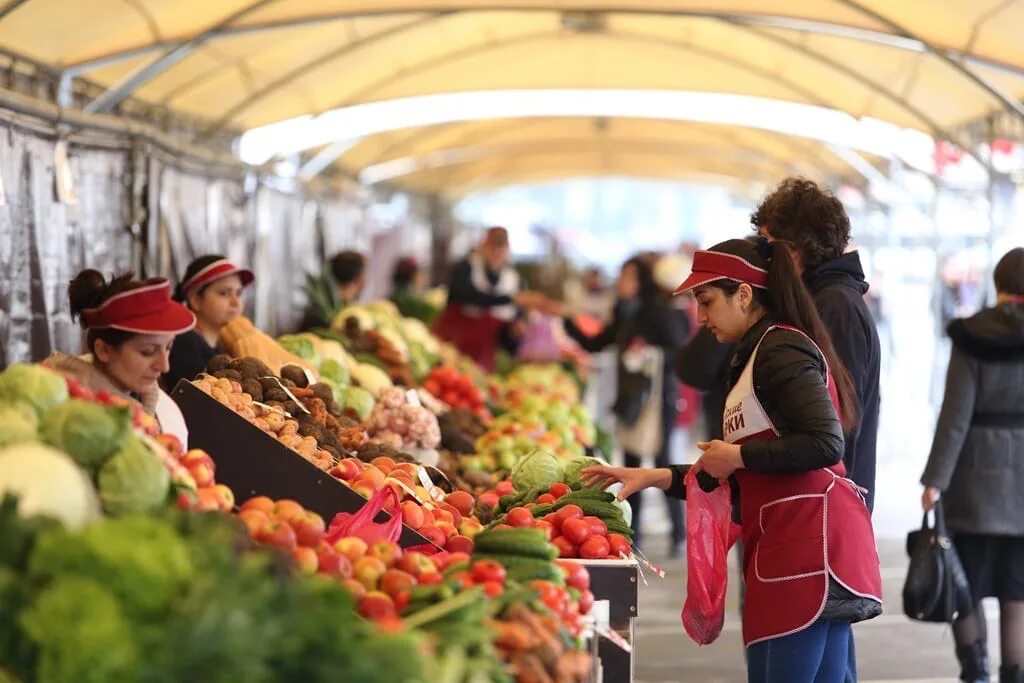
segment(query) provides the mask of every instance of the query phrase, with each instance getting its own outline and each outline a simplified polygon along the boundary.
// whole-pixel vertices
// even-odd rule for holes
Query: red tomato
[[[533,523],[533,528],[541,530],[544,533],[547,540],[551,541],[554,537],[555,532],[552,524],[543,520],[535,520]]]
[[[559,482],[551,486],[549,492],[556,500],[567,494],[571,492],[571,487],[564,483]]]
[[[505,567],[495,560],[479,560],[474,562],[471,568],[471,577],[478,583],[482,583],[490,581],[504,582],[507,575]]]
[[[585,615],[590,613],[594,603],[594,597],[592,592],[588,590],[584,590],[579,600],[579,610],[581,614]]]
[[[437,572],[429,572],[418,575],[417,582],[420,585],[437,585],[443,583],[443,576]]]
[[[486,581],[481,584],[485,593],[486,594],[491,597],[496,597],[504,592],[504,586],[502,582],[498,581]]]
[[[572,544],[569,540],[560,536],[553,539],[552,542],[559,550],[559,557],[564,558],[575,558],[579,557],[578,553],[578,549],[576,545]]]
[[[557,513],[552,512],[545,515],[540,519],[551,524],[553,528],[556,533],[556,535],[560,535],[561,521],[558,517]]]
[[[561,530],[561,535],[574,544],[579,545],[583,544],[586,540],[592,536],[592,529],[589,522],[585,519],[581,518],[572,518],[563,522]]]
[[[616,533],[612,533],[607,536],[610,546],[610,552],[618,559],[620,553],[625,553],[627,556],[632,554],[630,541],[624,536]]]
[[[591,535],[595,535],[606,536],[608,533],[607,525],[599,518],[595,516],[587,516],[583,518],[589,525],[591,530]]]
[[[476,582],[473,579],[469,571],[462,570],[454,573],[450,577],[455,585],[457,590],[463,590],[474,586]]]
[[[534,518],[530,510],[524,507],[514,507],[508,512],[507,519],[507,523],[514,527],[525,528],[532,527],[534,523]]]
[[[573,504],[569,504],[561,508],[555,513],[562,524],[564,524],[566,520],[576,518],[582,518],[584,514],[581,508],[577,505]]]
[[[588,559],[605,559],[609,553],[610,545],[607,538],[600,536],[592,536],[580,545],[579,552],[581,558]]]
[[[562,568],[566,575],[566,584],[571,587],[584,592],[590,588],[590,577],[588,569],[582,563],[562,560],[557,561],[558,566]]]
[[[424,383],[424,388],[432,395],[436,397],[441,393],[441,387],[439,382],[434,378],[430,378]]]
[[[553,495],[549,493],[545,493],[538,496],[536,500],[537,504],[549,504],[554,503],[556,499]]]

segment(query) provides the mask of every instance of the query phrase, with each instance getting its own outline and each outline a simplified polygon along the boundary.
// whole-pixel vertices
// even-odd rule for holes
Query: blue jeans
[[[823,621],[795,634],[760,642],[747,649],[748,683],[843,683],[857,678],[855,673],[848,677],[850,662],[849,652],[852,641],[852,629],[848,622]]]

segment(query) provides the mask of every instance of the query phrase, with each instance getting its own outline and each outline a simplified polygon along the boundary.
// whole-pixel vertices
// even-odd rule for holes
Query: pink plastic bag
[[[731,491],[729,485],[719,485],[711,494],[701,490],[696,478],[696,470],[691,468],[686,476],[687,572],[687,595],[681,615],[684,628],[689,636],[700,645],[710,644],[719,637],[724,621],[726,592],[728,581],[728,551],[739,535],[740,527],[732,521]]]
[[[528,317],[527,326],[517,348],[516,356],[519,360],[537,362],[551,362],[560,360],[562,352],[557,340],[555,330],[556,319],[550,316],[535,312]]]
[[[340,538],[354,536],[360,538],[369,544],[379,540],[398,541],[402,531],[402,514],[391,514],[389,519],[380,523],[373,521],[378,513],[389,508],[393,510],[401,510],[400,506],[401,502],[397,493],[391,486],[384,486],[355,513],[337,513],[326,532],[325,540],[332,545]],[[387,505],[390,497],[392,505]]]

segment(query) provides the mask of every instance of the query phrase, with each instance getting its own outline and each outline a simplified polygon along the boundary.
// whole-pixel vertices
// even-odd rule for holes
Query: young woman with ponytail
[[[856,424],[854,391],[794,264],[787,244],[730,240],[695,254],[693,272],[675,292],[693,291],[698,303],[698,320],[722,342],[737,344],[723,419],[723,439],[699,444],[704,454],[692,467],[704,477],[732,486],[735,514],[742,528],[745,592],[743,627],[750,683],[839,683],[857,679],[848,655],[852,639],[850,625],[881,614],[881,585],[878,559],[869,514],[860,489],[847,478],[843,464],[844,432]],[[621,498],[653,485],[681,498],[685,497],[684,477],[690,466],[649,469],[598,467],[583,471],[586,484],[609,479],[622,482]]]

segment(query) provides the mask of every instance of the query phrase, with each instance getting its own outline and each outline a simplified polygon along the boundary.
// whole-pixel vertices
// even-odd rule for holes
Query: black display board
[[[189,447],[205,450],[215,462],[217,481],[231,488],[240,503],[260,494],[275,499],[290,498],[318,514],[329,524],[337,512],[356,512],[367,500],[320,469],[184,379],[174,389],[171,395],[183,413],[189,432]],[[403,548],[431,543],[410,527],[403,525],[399,543]],[[375,520],[382,523],[391,517],[388,513],[381,511]]]

